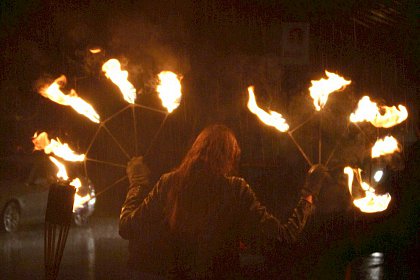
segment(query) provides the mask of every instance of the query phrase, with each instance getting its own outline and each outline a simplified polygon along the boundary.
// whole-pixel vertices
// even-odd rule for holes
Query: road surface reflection
[[[81,228],[73,225],[70,230],[60,268],[59,279],[124,279],[126,274],[127,242],[121,239],[118,234],[118,218],[94,218],[91,222],[89,226]],[[42,225],[38,225],[24,228],[13,234],[2,233],[0,236],[1,250],[0,279],[44,279],[44,230]]]
[[[130,275],[127,271],[126,265],[128,250],[128,242],[120,238],[118,234],[118,217],[92,217],[89,226],[83,227],[71,226],[61,265],[58,279],[130,279]],[[43,224],[20,229],[17,233],[12,234],[0,233],[0,239],[0,279],[44,279],[44,231]],[[416,275],[417,270],[413,268],[414,258],[409,254],[405,253],[402,255],[377,252],[361,256],[354,256],[353,260],[342,262],[342,273],[340,268],[335,266],[341,262],[337,259],[326,258],[328,267],[312,274],[315,279],[412,279],[411,275]],[[290,275],[286,279],[303,279]],[[306,270],[318,269],[306,267]],[[338,249],[332,250],[339,253]]]

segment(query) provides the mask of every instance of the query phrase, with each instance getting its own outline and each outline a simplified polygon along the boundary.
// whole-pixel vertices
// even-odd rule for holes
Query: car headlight
[[[379,182],[382,178],[384,173],[382,170],[377,170],[374,175],[373,177],[375,181],[375,182]]]

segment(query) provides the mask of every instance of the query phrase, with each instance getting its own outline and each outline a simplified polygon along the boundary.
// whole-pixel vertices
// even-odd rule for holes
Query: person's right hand
[[[311,167],[308,172],[306,178],[305,183],[301,191],[301,195],[302,197],[306,197],[311,195],[315,198],[318,196],[324,180],[327,176],[328,174],[327,169],[324,165],[320,164],[316,164]]]
[[[148,167],[145,163],[144,163],[142,155],[138,157],[134,157],[128,162],[126,170],[127,174],[130,184],[130,186],[136,185],[137,186],[144,186],[149,184],[150,171]]]

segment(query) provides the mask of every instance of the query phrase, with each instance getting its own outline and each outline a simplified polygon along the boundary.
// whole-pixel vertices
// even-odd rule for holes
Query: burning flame
[[[74,178],[70,184],[70,185],[76,188],[76,192],[74,200],[73,208],[73,212],[82,207],[83,207],[84,204],[89,201],[92,197],[88,194],[84,196],[79,195],[78,192],[79,188],[81,188],[82,184],[79,178]]]
[[[43,150],[47,154],[53,153],[67,161],[83,161],[85,156],[83,155],[77,155],[69,148],[67,144],[62,144],[57,137],[57,141],[53,140],[49,141],[48,136],[46,132],[42,132],[40,135],[35,134],[34,137],[33,142],[35,146],[35,150]],[[91,199],[90,193],[84,196],[79,195],[78,191],[82,184],[79,178],[75,178],[68,184],[76,188],[76,192],[74,200],[73,208],[73,212],[82,206]],[[60,179],[67,181],[69,180],[65,165],[52,156],[49,156],[49,159],[55,164],[58,169],[56,176]]]
[[[76,178],[74,179],[68,184],[76,188],[77,191],[82,185],[82,184],[79,178]]]
[[[60,162],[55,158],[51,156],[48,158],[55,164],[58,169],[57,175],[56,173],[57,178],[67,181],[69,178],[67,174],[67,172],[64,164]]]
[[[268,114],[265,110],[264,110],[258,107],[255,96],[254,92],[254,88],[253,86],[249,86],[248,88],[249,98],[247,106],[252,113],[258,116],[259,119],[264,123],[270,126],[274,127],[281,132],[285,132],[289,130],[289,126],[286,122],[286,121],[281,114],[270,110]]]
[[[61,105],[70,106],[79,113],[87,117],[92,121],[96,123],[100,123],[100,117],[96,112],[91,105],[78,96],[76,92],[72,89],[68,95],[66,95],[59,89],[66,84],[66,77],[63,75],[58,78],[50,85],[42,87],[39,92],[41,95]]]
[[[43,132],[38,135],[35,133],[32,140],[34,144],[36,150],[44,150],[45,154],[50,154],[52,153],[61,158],[67,161],[78,162],[84,161],[86,155],[82,154],[76,154],[65,142],[64,144],[57,138],[50,141],[46,132]]]
[[[365,121],[369,122],[376,127],[380,127],[387,128],[394,126],[402,122],[407,119],[408,113],[406,107],[402,105],[398,105],[398,109],[394,106],[390,107],[386,106],[382,106],[378,107],[376,103],[370,100],[369,96],[364,96],[358,101],[358,106],[354,113],[350,114],[350,121],[356,123]]]
[[[399,152],[400,150],[398,143],[398,141],[392,136],[387,136],[383,139],[378,139],[372,148],[371,158],[377,158],[384,155],[391,154],[395,152]]]
[[[320,111],[325,105],[327,103],[328,97],[330,94],[338,90],[341,90],[351,83],[351,81],[347,81],[342,77],[334,73],[329,72],[325,70],[326,76],[327,74],[328,79],[321,78],[320,80],[312,80],[311,82],[312,86],[309,88],[310,94],[314,101],[314,105],[317,111]]]
[[[124,99],[129,103],[134,104],[136,99],[136,90],[132,84],[128,80],[128,72],[121,70],[121,66],[120,62],[116,59],[111,59],[104,63],[102,67],[102,71],[105,72],[106,77],[110,79],[114,84],[118,86],[122,94]]]
[[[158,74],[159,83],[156,89],[159,94],[159,98],[161,99],[163,107],[165,107],[170,114],[174,110],[180,105],[181,97],[182,96],[180,79],[175,73],[168,71],[163,71]]]
[[[344,172],[348,177],[348,187],[351,195],[352,193],[353,175],[355,174],[358,181],[361,187],[365,192],[365,197],[353,200],[354,205],[359,208],[363,212],[367,213],[371,213],[380,212],[386,210],[389,204],[391,197],[389,193],[382,195],[376,195],[374,189],[367,183],[361,180],[361,169],[354,169],[350,167],[345,167]]]
[[[352,184],[354,177],[354,172],[352,168],[347,166],[348,167],[345,167],[343,172],[348,176],[348,186],[349,192],[352,196]]]
[[[101,52],[103,50],[100,48],[93,48],[89,49],[89,52],[93,54],[97,54]]]
[[[91,200],[91,196],[88,194],[84,196],[80,196],[77,192],[75,195],[73,207],[73,212],[74,212],[78,209],[83,207],[84,204]]]

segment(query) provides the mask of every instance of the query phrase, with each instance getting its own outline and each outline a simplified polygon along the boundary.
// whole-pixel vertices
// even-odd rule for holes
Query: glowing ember
[[[114,84],[118,86],[122,94],[124,99],[129,103],[134,104],[136,99],[136,90],[132,84],[128,80],[128,72],[121,70],[121,66],[120,62],[116,59],[111,59],[104,63],[102,67],[102,71],[105,72],[106,77],[110,79]]]
[[[89,48],[89,52],[93,54],[97,54],[101,52],[103,50],[99,48],[91,48],[90,50]]]
[[[169,113],[176,109],[180,104],[181,98],[182,96],[180,79],[175,73],[168,71],[163,71],[158,74],[159,83],[156,89],[162,102],[162,106],[166,108]]]
[[[55,164],[58,169],[57,175],[56,173],[57,178],[67,181],[69,178],[67,174],[67,172],[64,164],[63,164],[53,157],[51,156],[48,158]]]
[[[376,158],[384,155],[391,154],[395,152],[399,152],[400,150],[398,143],[398,141],[392,136],[387,136],[383,139],[378,139],[372,148],[371,158]]]
[[[45,132],[43,132],[38,135],[36,132],[32,140],[35,146],[35,150],[44,150],[45,154],[49,154],[52,153],[61,158],[67,161],[78,162],[82,162],[85,158],[85,154],[76,154],[65,142],[64,144],[57,138],[56,140],[52,139],[51,142],[48,138],[48,134]]]
[[[262,109],[258,107],[255,96],[254,92],[254,88],[255,87],[251,86],[249,87],[248,88],[249,98],[248,103],[247,105],[249,109],[253,114],[257,115],[260,120],[267,125],[271,126],[275,128],[281,132],[285,132],[289,130],[289,126],[286,122],[286,121],[281,114],[270,110],[269,113]]]
[[[394,106],[390,107],[386,106],[382,106],[378,107],[376,103],[370,100],[369,96],[365,96],[358,102],[358,106],[354,113],[350,114],[350,121],[356,123],[365,121],[369,122],[376,127],[380,127],[387,128],[394,126],[402,122],[407,119],[408,113],[406,107],[402,105],[398,105],[398,109]]]
[[[61,105],[70,106],[79,113],[87,117],[92,121],[96,123],[100,123],[100,117],[96,112],[91,105],[78,96],[76,92],[72,89],[68,95],[66,95],[59,89],[66,84],[66,77],[63,75],[58,78],[50,85],[41,88],[39,92],[41,95]]]
[[[352,168],[347,166],[348,167],[345,167],[343,172],[348,176],[348,186],[349,192],[352,196],[352,185],[354,177],[354,172]]]
[[[329,72],[325,70],[326,76],[327,74],[328,79],[321,78],[320,80],[312,80],[311,82],[312,86],[309,88],[310,94],[314,101],[314,105],[317,111],[320,111],[325,105],[327,103],[328,97],[330,94],[338,90],[341,90],[351,83],[351,81],[347,81],[342,77],[334,73]]]
[[[359,208],[363,212],[367,213],[371,213],[380,212],[386,210],[389,204],[391,197],[389,193],[382,195],[376,195],[374,189],[367,183],[361,180],[361,169],[354,169],[350,167],[345,167],[344,172],[348,177],[348,187],[351,193],[352,186],[353,182],[353,174],[355,174],[360,186],[365,192],[365,197],[353,200],[354,205]]]

